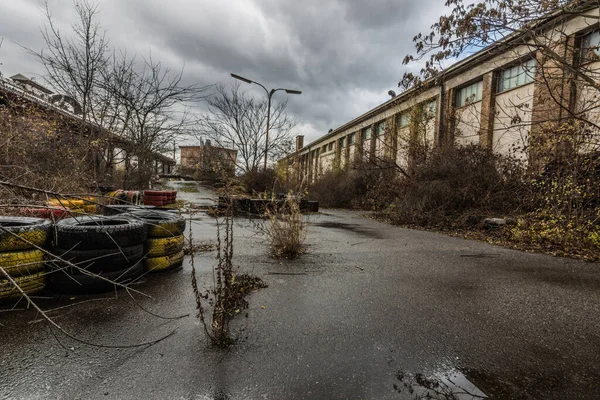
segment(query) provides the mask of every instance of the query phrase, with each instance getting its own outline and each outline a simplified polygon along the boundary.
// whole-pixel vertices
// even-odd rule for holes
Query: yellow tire
[[[32,250],[28,251],[8,252],[0,252],[0,265],[7,273],[13,277],[24,275],[32,274],[41,270],[44,266],[44,253],[39,250]],[[4,276],[0,275],[0,279]]]
[[[12,278],[22,291],[23,291],[27,294],[31,294],[42,290],[45,286],[46,277],[44,272],[39,272],[35,274]],[[18,298],[22,296],[21,292],[7,279],[0,279],[0,300]]]
[[[41,247],[46,243],[49,236],[52,225],[51,221],[46,219],[22,217],[18,217],[0,216],[0,252],[7,251],[14,251],[28,249],[34,249],[36,246]]]
[[[184,244],[184,235],[178,235],[178,236],[159,238],[148,238],[146,246],[147,246],[147,257],[160,257],[174,254],[179,252],[183,250]]]
[[[97,206],[94,204],[87,204],[83,206],[83,211],[88,214],[95,214],[97,210]]]
[[[179,252],[174,254],[160,257],[147,257],[144,261],[145,270],[150,272],[155,271],[162,271],[174,269],[181,267],[183,261],[184,255],[183,250]]]
[[[46,203],[50,206],[59,206],[71,208],[80,208],[84,205],[85,201],[84,200],[68,199],[51,199]]]

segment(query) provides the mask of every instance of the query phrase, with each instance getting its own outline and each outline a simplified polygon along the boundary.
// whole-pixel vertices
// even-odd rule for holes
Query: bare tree
[[[83,122],[88,120],[93,106],[93,95],[97,90],[103,72],[108,66],[109,60],[107,56],[110,51],[109,43],[105,33],[96,20],[99,10],[97,5],[86,0],[78,0],[73,3],[79,20],[71,25],[72,35],[64,36],[59,30],[52,16],[48,1],[45,1],[44,5],[46,24],[42,31],[42,36],[47,48],[39,52],[29,49],[29,53],[37,58],[44,67],[46,72],[46,77],[53,88],[60,93],[68,95],[77,101],[81,106]]]
[[[150,57],[139,60],[123,51],[111,48],[106,33],[97,21],[99,13],[98,5],[87,0],[75,0],[74,5],[78,18],[67,35],[61,32],[53,19],[48,2],[45,2],[46,25],[41,32],[47,48],[39,52],[28,49],[42,64],[46,71],[46,78],[57,92],[70,96],[81,105],[82,126],[92,122],[96,133],[95,140],[104,140],[105,151],[98,152],[94,157],[104,159],[102,164],[110,165],[116,155],[125,160],[126,176],[135,171],[139,176],[138,183],[147,182],[153,168],[151,160],[154,154],[165,152],[175,139],[188,132],[193,122],[187,109],[190,103],[199,101],[206,87],[182,84],[183,71],[175,73]],[[121,140],[108,140],[118,136]],[[97,135],[101,132],[110,134]]]
[[[139,71],[135,69],[135,63],[124,57],[120,61],[113,64],[113,70],[107,81],[108,94],[115,100],[114,107],[116,126],[123,137],[133,144],[137,157],[138,169],[144,173],[152,170],[151,159],[151,154],[165,152],[170,149],[174,140],[190,134],[195,121],[188,108],[191,103],[201,101],[206,88],[195,85],[182,85],[182,72],[174,73],[149,57],[143,60],[143,66]],[[113,117],[109,112],[107,116]]]
[[[195,133],[196,138],[208,138],[219,146],[232,148],[238,151],[237,170],[244,172],[257,171],[261,162],[265,156],[265,149],[270,160],[276,160],[289,151],[292,145],[291,132],[296,124],[295,120],[286,114],[287,101],[272,103],[271,111],[268,148],[266,150],[266,143],[267,99],[256,99],[243,92],[238,85],[234,84],[230,91],[223,86],[218,84],[215,94],[207,99],[209,111],[200,118],[197,131]]]

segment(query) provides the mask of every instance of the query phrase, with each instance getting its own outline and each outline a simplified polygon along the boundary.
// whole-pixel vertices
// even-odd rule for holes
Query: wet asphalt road
[[[354,212],[324,210],[324,214],[311,216],[308,253],[298,260],[281,262],[266,257],[266,244],[250,222],[240,218],[236,223],[235,261],[242,271],[261,276],[270,286],[250,296],[250,308],[232,322],[238,344],[226,352],[209,347],[197,318],[190,283],[191,266],[186,262],[183,271],[151,276],[139,287],[153,299],[135,296],[140,305],[163,316],[191,315],[179,320],[162,320],[143,311],[123,291],[115,298],[92,301],[51,313],[62,327],[85,340],[110,345],[127,345],[155,339],[177,329],[175,334],[153,346],[130,349],[107,349],[83,345],[52,331],[31,312],[0,312],[0,399],[405,399],[394,390],[397,371],[429,373],[457,370],[491,398],[600,399],[600,265],[510,250],[478,242],[389,226],[362,217]],[[215,240],[215,225],[211,217],[200,215],[193,226],[195,240]],[[199,280],[205,285],[211,281],[214,252],[195,257]],[[45,309],[66,305],[86,298],[40,301]]]

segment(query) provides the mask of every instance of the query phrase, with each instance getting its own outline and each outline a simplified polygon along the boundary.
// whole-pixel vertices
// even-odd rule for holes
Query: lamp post
[[[289,94],[301,94],[302,92],[298,90],[289,89],[281,88],[268,90],[265,86],[259,83],[235,74],[231,73],[230,75],[234,78],[249,84],[253,83],[258,85],[264,89],[267,95],[268,99],[267,119],[266,130],[265,154],[264,161],[264,169],[267,170],[267,160],[269,139],[270,117],[271,98],[275,92],[282,90]]]

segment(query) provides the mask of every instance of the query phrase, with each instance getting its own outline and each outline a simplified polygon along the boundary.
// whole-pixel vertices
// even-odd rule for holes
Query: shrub
[[[312,200],[318,200],[321,207],[328,208],[372,208],[377,206],[377,201],[372,196],[374,192],[385,179],[390,177],[392,171],[379,168],[372,164],[368,163],[359,163],[339,171],[328,171],[321,176],[316,182],[309,186],[308,191],[308,198]]]
[[[408,177],[397,180],[394,189],[388,189],[386,193],[394,193],[394,197],[386,211],[393,222],[426,225],[445,225],[449,223],[455,225],[465,213],[487,215],[514,213],[521,208],[525,184],[525,171],[523,165],[517,160],[495,154],[489,150],[474,145],[465,147],[436,149],[423,164],[413,166],[413,173]]]
[[[269,240],[272,255],[277,258],[284,258],[293,259],[298,257],[304,251],[307,232],[307,222],[300,210],[299,203],[296,196],[289,195],[285,200],[284,203],[279,205],[274,202],[267,209],[265,215],[268,220],[265,231]]]
[[[270,193],[276,189],[277,176],[274,170],[270,168],[264,170],[247,172],[239,178],[241,184],[250,195],[262,197],[258,194]]]

